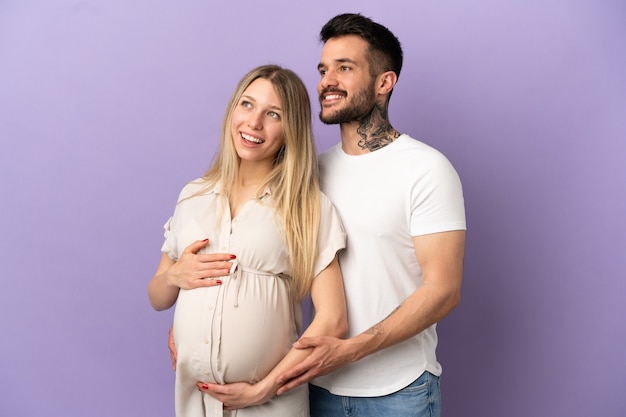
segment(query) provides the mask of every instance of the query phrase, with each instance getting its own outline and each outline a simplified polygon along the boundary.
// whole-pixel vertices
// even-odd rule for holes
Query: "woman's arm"
[[[168,279],[168,271],[175,263],[175,261],[170,259],[166,254],[162,254],[157,270],[150,282],[148,286],[148,293],[151,306],[158,311],[164,310],[170,308],[176,301],[178,294],[179,288],[172,285]]]
[[[344,336],[348,329],[346,304],[342,277],[337,257],[312,281],[311,296],[315,310],[315,316],[302,336],[327,336],[340,337]],[[235,383],[222,385],[198,382],[198,387],[224,404],[224,409],[236,409],[264,403],[273,397],[280,386],[276,381],[281,374],[303,360],[310,354],[310,350],[296,349],[292,348],[287,354],[270,372],[267,376],[254,385],[246,383]]]

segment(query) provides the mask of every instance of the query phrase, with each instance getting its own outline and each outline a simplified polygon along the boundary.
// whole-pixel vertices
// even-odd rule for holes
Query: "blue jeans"
[[[394,393],[379,397],[347,397],[335,395],[324,389],[310,384],[309,391],[311,417],[437,417],[441,417],[441,399],[439,378],[426,371],[416,380],[406,387]]]

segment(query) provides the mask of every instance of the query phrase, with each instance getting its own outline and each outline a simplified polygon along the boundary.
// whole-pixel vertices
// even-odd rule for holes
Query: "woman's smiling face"
[[[262,78],[258,78],[249,85],[240,98],[233,112],[231,120],[231,132],[236,152],[242,161],[268,163],[272,164],[280,148],[284,144],[284,139],[282,103],[271,82]]]

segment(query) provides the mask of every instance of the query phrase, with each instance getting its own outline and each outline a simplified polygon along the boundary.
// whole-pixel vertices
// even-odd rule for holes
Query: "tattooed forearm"
[[[380,322],[370,328],[364,332],[365,334],[372,335],[380,335],[384,334],[384,326],[383,324],[385,320],[399,309],[402,305],[401,303],[400,305],[393,310],[387,317]]]
[[[382,324],[383,323],[378,323],[367,330],[363,333],[370,335],[380,335],[384,333],[384,328]]]
[[[362,137],[357,145],[363,149],[367,149],[372,152],[381,148],[393,142],[401,134],[393,128],[389,122],[387,109],[385,105],[376,104],[370,113],[361,120],[356,132]]]

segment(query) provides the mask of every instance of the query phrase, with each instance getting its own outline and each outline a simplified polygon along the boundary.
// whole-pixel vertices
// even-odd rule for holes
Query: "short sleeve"
[[[411,190],[411,223],[410,230],[412,236],[417,236],[434,233],[455,230],[466,230],[464,202],[462,187],[458,174],[448,160],[436,151],[426,166],[422,175],[413,184]]]
[[[321,209],[320,224],[318,239],[318,253],[315,264],[314,271],[315,276],[322,272],[331,262],[337,253],[346,247],[346,233],[337,210],[325,194],[321,193],[320,198]]]
[[[171,216],[163,226],[164,230],[164,236],[165,240],[161,248],[161,252],[167,255],[171,260],[177,260],[178,256],[177,247],[174,234],[171,229],[172,218]]]
[[[169,218],[163,226],[164,230],[164,242],[161,248],[161,252],[167,255],[171,259],[175,261],[178,259],[179,255],[178,239],[180,224],[181,213],[180,212],[181,209],[180,202],[190,197],[200,189],[203,185],[200,178],[186,184],[182,189],[179,194],[173,215]]]

